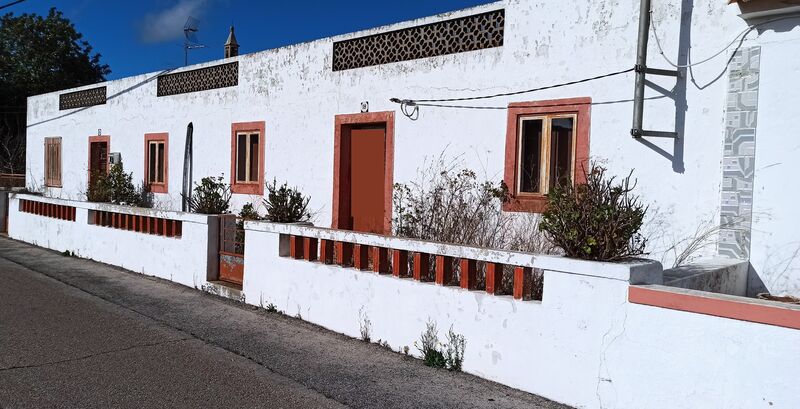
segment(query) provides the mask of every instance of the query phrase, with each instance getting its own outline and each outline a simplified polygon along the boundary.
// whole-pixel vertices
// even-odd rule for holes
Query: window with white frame
[[[575,133],[577,118],[575,114],[557,114],[553,115],[535,115],[519,117],[518,129],[516,183],[518,195],[543,195],[548,193],[552,188],[561,183],[572,183],[572,177],[575,173]]]

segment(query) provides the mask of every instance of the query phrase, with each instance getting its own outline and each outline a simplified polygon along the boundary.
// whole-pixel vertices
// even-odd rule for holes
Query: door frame
[[[111,152],[110,139],[110,135],[97,135],[93,136],[89,136],[88,141],[87,169],[87,187],[91,181],[91,165],[92,147],[92,143],[101,142],[105,142],[107,146],[107,158],[105,166],[106,168],[106,173],[108,172],[109,168],[108,158]]]
[[[383,234],[391,235],[392,204],[394,159],[394,111],[335,115],[334,151],[333,188],[332,215],[332,222],[331,227],[335,229],[347,229],[349,214],[350,204],[350,194],[344,194],[349,188],[350,181],[344,181],[342,177],[343,171],[352,163],[349,154],[342,155],[342,148],[349,148],[349,144],[344,146],[351,129],[355,126],[364,125],[384,125],[386,130],[385,139],[385,155],[384,160],[385,166],[384,189],[384,213]]]

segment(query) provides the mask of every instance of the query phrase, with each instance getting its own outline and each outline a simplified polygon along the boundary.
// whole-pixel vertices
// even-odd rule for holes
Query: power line
[[[0,9],[3,9],[17,4],[21,3],[26,0],[17,0],[10,3],[0,6]]]
[[[702,64],[712,60],[725,52],[733,45],[738,42],[743,42],[748,34],[754,30],[764,25],[778,21],[789,19],[800,18],[800,16],[794,15],[796,16],[786,16],[773,19],[749,26],[735,37],[723,48],[709,57],[695,63],[683,64],[676,64],[667,57],[663,49],[657,30],[657,21],[651,18],[652,23],[651,28],[659,52],[664,60],[670,65],[676,68],[688,68]],[[649,14],[653,14],[652,9]]]
[[[517,95],[556,88],[588,82],[632,72],[636,68],[631,68],[623,70],[617,71],[605,74],[562,83],[555,84],[523,90],[489,95],[457,98],[433,99],[407,99],[391,98],[389,101],[400,104],[401,111],[404,115],[413,120],[417,119],[419,115],[419,106],[423,106],[447,108],[476,109],[490,110],[507,109],[504,107],[477,106],[459,105],[437,104],[441,102],[452,102],[478,100]]]
[[[518,91],[481,96],[456,98],[434,99],[422,99],[408,100],[416,103],[425,102],[449,102],[475,100],[487,99],[492,98],[516,95],[544,90],[577,84],[596,80],[614,76],[634,71],[634,68],[627,69],[610,73],[582,79],[556,84]]]

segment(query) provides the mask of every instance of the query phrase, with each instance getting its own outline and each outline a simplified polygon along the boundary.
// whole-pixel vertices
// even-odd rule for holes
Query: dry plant
[[[711,217],[700,222],[693,233],[674,242],[664,253],[662,257],[662,263],[670,253],[675,257],[671,268],[675,268],[689,264],[704,254],[704,250],[717,244],[717,240],[721,231],[730,228],[734,228],[742,223],[743,218],[739,217],[732,217],[725,220],[720,220],[716,211]]]
[[[393,200],[393,222],[394,234],[401,237],[490,248],[543,253],[552,253],[556,250],[538,229],[538,216],[527,214],[515,214],[502,212],[502,204],[510,198],[507,186],[502,182],[497,183],[486,180],[480,180],[474,171],[462,168],[463,163],[457,158],[447,162],[442,154],[432,163],[425,163],[413,182],[395,184]]]

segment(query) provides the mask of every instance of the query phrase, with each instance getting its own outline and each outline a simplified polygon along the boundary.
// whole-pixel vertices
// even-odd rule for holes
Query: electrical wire
[[[592,81],[632,72],[635,68],[627,69],[587,78],[556,84],[523,90],[511,92],[480,96],[438,99],[420,99],[414,100],[410,99],[390,98],[391,102],[400,104],[401,113],[412,120],[418,119],[419,115],[419,107],[422,106],[448,108],[473,109],[484,110],[495,110],[506,109],[506,107],[479,106],[440,104],[438,102],[452,102],[478,100],[508,96],[516,95],[561,87]]]
[[[21,3],[26,0],[17,0],[10,3],[0,6],[0,9],[3,9],[17,4]]]
[[[623,74],[634,71],[634,67],[627,69],[609,73],[592,77],[556,84],[518,91],[481,96],[456,98],[434,99],[422,99],[410,100],[417,103],[438,102],[450,102],[476,100],[486,99],[499,97],[510,96],[550,89],[571,85],[597,80]]]
[[[650,29],[653,34],[659,52],[664,60],[670,65],[675,68],[688,68],[702,64],[712,60],[721,55],[737,42],[743,42],[747,35],[754,30],[764,25],[778,21],[790,19],[800,18],[798,15],[792,16],[786,16],[768,20],[757,24],[751,25],[736,36],[722,49],[709,57],[697,62],[686,64],[676,64],[667,57],[662,47],[661,41],[657,31],[657,24],[656,20],[652,18],[653,11],[651,9],[651,24]]]

